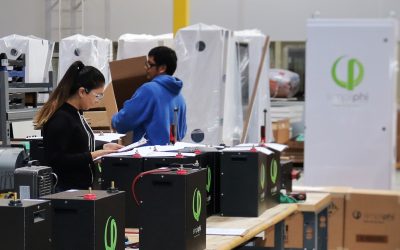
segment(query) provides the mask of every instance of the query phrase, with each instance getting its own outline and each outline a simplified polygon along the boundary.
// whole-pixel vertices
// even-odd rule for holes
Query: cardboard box
[[[363,249],[364,250],[391,250],[400,249],[400,192],[390,191],[362,190],[352,190],[352,192],[346,195],[345,205],[344,238],[344,249],[353,250]]]
[[[112,83],[108,84],[105,89],[103,102],[109,119],[111,121],[112,116],[116,113],[123,107],[123,103],[127,100],[131,98],[134,93],[140,86],[148,81],[146,77],[146,71],[144,67],[145,63],[148,59],[144,56],[140,57],[132,58],[122,60],[118,60],[110,62],[110,69],[112,77]]]
[[[292,191],[299,192],[304,192],[308,193],[313,192],[331,193],[332,202],[328,208],[328,250],[343,249],[344,243],[344,226],[345,204],[345,197],[352,189],[348,187],[313,187],[295,186]]]
[[[111,120],[109,119],[106,111],[86,111],[82,113],[91,128],[107,128],[111,127]]]
[[[283,144],[287,142],[290,138],[290,124],[289,119],[282,119],[284,120],[273,121],[272,123],[273,135],[276,143],[280,143]]]
[[[304,215],[300,212],[296,212],[285,219],[285,231],[284,248],[294,248],[303,249],[304,243],[303,244],[304,226],[303,228],[304,222]],[[275,235],[274,228],[272,227],[265,231],[265,240],[264,247],[274,247],[274,239]]]

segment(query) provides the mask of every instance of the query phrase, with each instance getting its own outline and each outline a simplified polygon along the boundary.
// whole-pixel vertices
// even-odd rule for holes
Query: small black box
[[[52,250],[52,222],[50,202],[43,200],[23,200],[21,206],[9,206],[10,199],[0,199],[0,213],[2,218],[0,225],[0,249],[25,250]]]
[[[64,192],[42,197],[44,199],[50,200],[53,208],[53,247],[57,250],[106,250],[108,249],[125,250],[125,203],[125,192],[109,193],[97,190],[91,192],[97,196],[92,200],[85,200],[83,195],[88,194],[88,190],[69,190]]]
[[[30,166],[26,167],[18,168],[14,171],[14,186],[15,190],[18,194],[21,199],[35,199],[45,195],[50,195],[53,190],[53,172],[51,167],[43,166]]]
[[[221,157],[221,216],[228,216],[251,217],[256,217],[262,214],[267,208],[271,208],[279,203],[279,195],[276,194],[277,189],[276,186],[280,171],[274,158],[273,152],[269,151],[269,154],[259,152],[245,151],[239,148],[238,151],[231,150],[222,152]],[[264,151],[267,149],[261,149]]]
[[[125,221],[126,227],[131,228],[139,228],[139,208],[134,199],[131,191],[133,179],[142,172],[143,168],[143,158],[134,158],[130,156],[121,156],[117,157],[113,156],[107,157],[102,157],[102,186],[104,190],[105,190],[111,186],[111,181],[114,181],[115,187],[122,191],[125,191],[125,208],[126,216]]]
[[[206,169],[186,169],[187,173],[180,174],[176,171],[172,171],[165,173],[157,173],[146,175],[138,182],[137,188],[140,199],[143,202],[140,208],[141,214],[140,241],[140,249],[143,250],[203,250],[206,246],[206,180]]]

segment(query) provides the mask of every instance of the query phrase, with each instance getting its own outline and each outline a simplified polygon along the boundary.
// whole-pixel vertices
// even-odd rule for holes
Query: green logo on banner
[[[110,216],[107,220],[106,226],[105,227],[104,238],[105,250],[114,250],[116,249],[117,239],[117,225],[115,219]]]
[[[278,171],[278,165],[276,160],[274,158],[271,163],[271,164],[270,170],[271,180],[274,185],[276,182]]]
[[[209,167],[207,165],[207,178],[206,191],[209,192],[210,192],[211,182],[211,171]]]
[[[348,79],[344,80],[339,79],[337,72],[337,67],[338,65],[342,60],[345,56],[342,56],[335,60],[331,70],[332,77],[336,84],[341,87],[351,91],[355,89],[354,88],[360,84],[363,79],[364,75],[364,68],[361,62],[356,59],[352,58],[351,59],[347,61],[347,78]]]
[[[261,164],[260,183],[261,189],[264,190],[265,184],[265,166],[263,163]]]
[[[199,221],[200,216],[201,212],[201,195],[200,191],[196,188],[194,191],[192,200],[192,204],[193,216],[196,221]]]

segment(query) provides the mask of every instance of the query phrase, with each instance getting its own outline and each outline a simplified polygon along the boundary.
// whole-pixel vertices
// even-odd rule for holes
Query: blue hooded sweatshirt
[[[163,74],[155,77],[151,81],[144,84],[138,88],[132,97],[124,103],[123,108],[116,114],[112,117],[112,126],[116,129],[118,133],[125,133],[133,130],[133,143],[139,140],[144,136],[148,141],[147,145],[167,145],[170,141],[170,126],[174,121],[174,108],[178,108],[178,114],[177,118],[178,122],[177,132],[179,141],[185,136],[187,128],[186,123],[186,105],[183,97],[180,93],[183,84],[182,81],[172,76]]]

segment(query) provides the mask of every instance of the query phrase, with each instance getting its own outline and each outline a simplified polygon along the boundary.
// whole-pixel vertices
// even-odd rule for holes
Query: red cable
[[[131,187],[131,191],[134,199],[137,205],[140,206],[139,202],[135,193],[135,186],[137,182],[139,179],[140,178],[145,175],[155,173],[169,172],[172,171],[171,169],[167,168],[158,168],[160,169],[156,169],[143,172],[136,176],[133,181]]]

